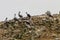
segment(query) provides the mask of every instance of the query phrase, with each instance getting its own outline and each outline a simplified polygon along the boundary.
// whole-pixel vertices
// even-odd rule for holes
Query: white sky
[[[14,13],[16,13],[17,15],[18,11],[19,11],[23,12],[21,14],[25,16],[26,14],[25,13],[26,11],[32,15],[38,15],[44,13],[48,10],[52,12],[53,13],[58,13],[59,10],[60,12],[60,0],[0,0],[0,21],[5,19],[5,17],[9,17],[7,18],[12,19],[14,17]]]

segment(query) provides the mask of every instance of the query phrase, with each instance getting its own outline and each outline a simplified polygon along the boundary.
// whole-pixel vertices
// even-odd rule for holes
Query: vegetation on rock
[[[49,15],[44,14],[45,15],[41,14],[43,15],[33,16],[32,15],[30,19],[26,19],[29,17],[25,17],[22,19],[17,19],[20,21],[15,21],[14,19],[10,20],[7,21],[9,22],[3,21],[5,22],[0,22],[0,40],[60,40],[60,14],[55,14],[57,15],[53,14],[51,18],[51,16],[48,16],[51,15],[49,11],[45,13],[47,13],[49,14]],[[25,20],[23,19],[26,18]]]

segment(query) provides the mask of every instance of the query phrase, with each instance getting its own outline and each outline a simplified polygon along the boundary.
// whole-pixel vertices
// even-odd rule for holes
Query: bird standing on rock
[[[31,16],[31,15],[26,12],[27,16],[27,18],[28,16],[30,20]]]
[[[8,19],[7,21],[8,18],[6,16],[5,23],[9,23]]]
[[[27,28],[31,28],[30,24],[31,23],[26,21],[25,24],[27,27]]]
[[[6,16],[5,22],[7,22],[7,18],[8,19]]]
[[[49,17],[53,17],[50,12],[51,11],[47,11],[46,13]]]
[[[29,25],[31,25],[29,24],[31,23],[26,21],[26,24]]]
[[[23,16],[19,14],[21,13],[19,10],[18,16],[21,18],[23,18]]]
[[[8,26],[9,28],[9,21],[7,20],[8,18],[6,16],[5,22],[6,23],[4,23],[6,27],[5,26],[5,30]]]
[[[17,17],[16,19],[16,14],[14,14],[14,21],[18,21]]]

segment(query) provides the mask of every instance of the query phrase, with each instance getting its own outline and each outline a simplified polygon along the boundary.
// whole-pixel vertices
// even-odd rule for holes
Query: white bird
[[[26,21],[25,24],[28,28],[31,28],[30,24],[31,23]]]
[[[16,18],[16,14],[14,14],[14,20],[17,21],[19,20]]]
[[[31,15],[26,12],[27,16],[27,17],[31,18]]]
[[[7,22],[7,18],[8,19],[6,16],[5,22]]]
[[[8,19],[7,21],[8,18],[6,16],[5,21],[5,23],[9,23]]]
[[[19,11],[18,15],[21,19],[23,17],[20,13],[22,12]]]
[[[46,13],[49,17],[53,17],[50,12],[51,11],[47,11]]]
[[[9,21],[7,19],[9,18],[6,17],[4,25],[5,23],[6,27],[5,28],[9,27]]]

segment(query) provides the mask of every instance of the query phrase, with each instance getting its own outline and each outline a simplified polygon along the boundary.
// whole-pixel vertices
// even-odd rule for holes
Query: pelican
[[[29,25],[31,25],[29,24],[31,23],[26,21],[26,24]]]
[[[19,14],[22,12],[19,11],[18,15],[21,19],[23,16]]]
[[[5,28],[9,27],[9,21],[7,19],[9,18],[6,17],[4,25],[5,23],[6,27]]]
[[[8,18],[6,16],[5,21],[5,23],[9,23],[8,19],[7,21]]]
[[[7,22],[7,18],[8,19],[6,16],[5,22]]]
[[[53,17],[50,12],[51,11],[47,11],[46,13],[49,17]]]
[[[19,20],[16,18],[16,14],[14,14],[14,20],[17,21]]]
[[[27,17],[31,18],[31,15],[26,12],[27,16]]]
[[[25,24],[29,29],[31,28],[30,24],[31,23],[26,21]]]

